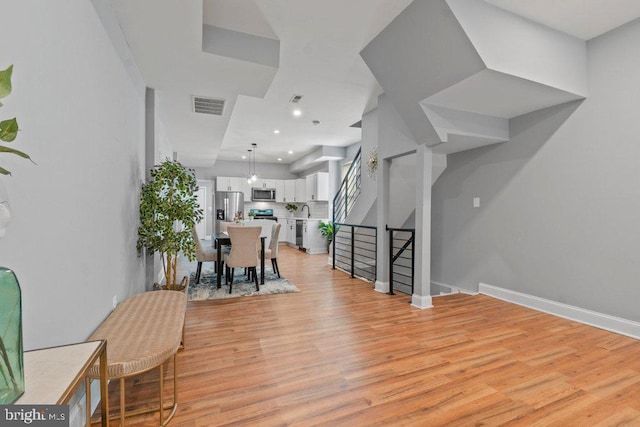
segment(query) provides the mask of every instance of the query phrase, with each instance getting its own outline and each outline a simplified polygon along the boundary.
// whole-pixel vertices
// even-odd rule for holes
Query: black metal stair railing
[[[403,228],[391,228],[385,227],[389,233],[389,294],[394,296],[394,288],[401,292],[412,295],[414,291],[415,250],[415,229]]]
[[[335,229],[332,252],[332,260],[333,269],[338,268],[351,274],[351,278],[359,277],[372,282],[376,280],[377,276],[377,228],[372,226],[338,223],[334,223]]]
[[[360,194],[361,180],[361,148],[357,153],[350,167],[347,172],[333,201],[333,223],[341,223],[345,221]]]

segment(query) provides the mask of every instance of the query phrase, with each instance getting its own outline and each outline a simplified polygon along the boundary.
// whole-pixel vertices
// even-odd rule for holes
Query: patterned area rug
[[[300,292],[300,290],[286,279],[277,277],[270,266],[265,266],[265,281],[264,285],[260,285],[260,292],[256,291],[254,282],[247,280],[246,275],[242,274],[243,269],[236,269],[234,276],[234,281],[232,289],[233,293],[229,295],[229,287],[225,285],[224,274],[222,277],[222,288],[216,289],[216,274],[211,270],[203,270],[201,276],[200,284],[195,284],[195,272],[191,273],[187,295],[189,301],[195,301],[219,299],[232,298],[244,296],[263,295],[285,293]]]

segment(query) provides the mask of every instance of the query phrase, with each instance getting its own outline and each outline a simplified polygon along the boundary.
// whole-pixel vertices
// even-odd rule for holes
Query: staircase
[[[343,223],[354,206],[360,194],[361,188],[361,148],[357,153],[348,171],[343,180],[333,201],[333,223]]]

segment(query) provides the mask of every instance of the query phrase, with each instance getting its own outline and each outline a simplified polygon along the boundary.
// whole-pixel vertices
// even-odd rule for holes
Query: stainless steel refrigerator
[[[228,192],[220,191],[214,193],[214,204],[213,209],[214,215],[215,233],[221,232],[220,225],[221,222],[232,222],[237,213],[240,212],[244,213],[244,194],[241,192]]]

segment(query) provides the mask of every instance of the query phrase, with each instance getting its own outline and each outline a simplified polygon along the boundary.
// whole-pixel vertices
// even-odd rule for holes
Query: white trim
[[[383,293],[388,293],[389,291],[389,283],[387,282],[380,281],[376,280],[375,283],[375,291]]]
[[[526,294],[511,290],[482,283],[479,283],[479,293],[557,316],[589,325],[602,329],[617,333],[637,339],[640,339],[640,323],[618,317],[581,308]]]
[[[478,293],[477,291],[473,291],[455,286],[435,281],[432,280],[431,283],[441,287],[445,287],[450,288],[452,292],[450,293],[461,293],[469,295],[477,295]]]
[[[433,307],[432,302],[432,297],[429,295],[421,296],[413,293],[411,303],[412,306],[422,310],[423,309],[428,309]]]

